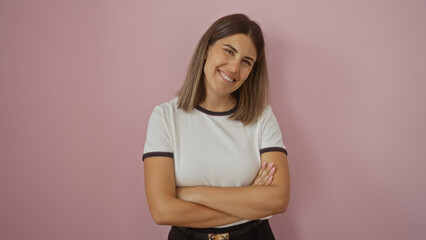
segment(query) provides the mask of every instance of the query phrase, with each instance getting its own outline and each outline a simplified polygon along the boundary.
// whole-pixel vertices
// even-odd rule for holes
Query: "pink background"
[[[41,1],[1,0],[0,5],[0,137],[0,239],[64,240],[115,239],[165,239],[169,228],[155,225],[150,216],[144,193],[142,154],[147,122],[154,105],[171,99],[182,82],[191,55],[197,41],[212,22],[223,15],[238,12],[246,13],[261,25],[265,34],[272,90],[271,104],[280,123],[288,149],[292,182],[291,201],[287,212],[272,219],[271,224],[277,238],[294,240],[425,239],[426,165],[423,155],[426,144],[426,50],[426,1],[383,0],[269,1],[242,0],[190,1]]]

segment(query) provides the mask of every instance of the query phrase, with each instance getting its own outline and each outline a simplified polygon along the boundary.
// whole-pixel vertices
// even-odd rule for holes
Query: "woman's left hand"
[[[260,170],[259,170],[258,174],[252,183],[251,186],[258,185],[271,185],[276,169],[273,165],[273,163],[268,163],[264,162],[262,165]]]

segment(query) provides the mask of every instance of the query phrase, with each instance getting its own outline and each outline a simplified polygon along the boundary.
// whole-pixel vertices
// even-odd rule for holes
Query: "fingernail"
[[[276,169],[274,166],[270,171],[272,173],[274,173]]]
[[[263,169],[264,168],[266,167],[266,163],[265,161],[262,165]]]

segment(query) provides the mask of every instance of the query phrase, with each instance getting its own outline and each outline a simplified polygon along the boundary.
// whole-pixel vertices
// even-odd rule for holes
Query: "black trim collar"
[[[223,112],[217,112],[211,111],[201,107],[202,106],[196,106],[195,108],[200,111],[209,115],[218,116],[225,116],[230,115],[235,112],[238,106],[237,104],[235,107],[230,110]]]

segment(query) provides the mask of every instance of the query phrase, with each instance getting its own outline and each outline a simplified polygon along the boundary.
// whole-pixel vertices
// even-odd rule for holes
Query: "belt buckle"
[[[212,233],[208,234],[208,239],[211,240],[229,240],[229,233],[223,233],[215,234]]]

